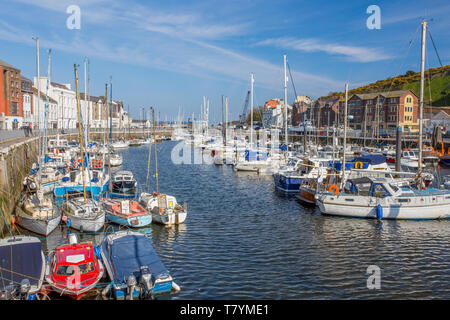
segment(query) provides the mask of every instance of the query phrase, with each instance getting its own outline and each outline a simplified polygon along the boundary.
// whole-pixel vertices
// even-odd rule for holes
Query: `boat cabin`
[[[116,173],[113,178],[113,182],[130,182],[134,180],[134,176],[133,176],[132,172],[128,171],[120,171]]]
[[[354,195],[375,197],[382,198],[391,196],[395,195],[400,192],[400,189],[396,186],[390,183],[387,179],[379,178],[375,179],[371,179],[367,177],[360,177],[362,178],[351,179],[347,180],[344,187],[344,191],[346,194],[350,194]]]
[[[70,244],[61,246],[56,249],[51,262],[51,272],[50,276],[53,285],[64,287],[74,290],[78,290],[93,283],[97,280],[99,273],[102,272],[102,267],[99,262],[94,247],[91,243],[82,243],[80,244]]]

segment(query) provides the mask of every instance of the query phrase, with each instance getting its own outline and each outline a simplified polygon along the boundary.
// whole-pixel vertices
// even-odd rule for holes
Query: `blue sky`
[[[419,25],[422,18],[431,19],[429,26],[443,64],[449,64],[450,55],[449,30],[450,3],[446,1],[298,1],[290,0],[266,1],[223,0],[197,1],[81,0],[2,0],[0,15],[0,58],[22,70],[24,76],[31,78],[35,75],[35,43],[32,36],[40,37],[41,75],[47,72],[47,50],[52,47],[52,81],[74,84],[73,63],[81,64],[80,85],[84,89],[82,66],[85,55],[90,59],[91,95],[102,95],[111,75],[113,79],[113,99],[122,99],[134,118],[139,118],[140,108],[154,106],[160,113],[162,119],[176,117],[180,106],[186,119],[194,112],[198,115],[204,94],[211,100],[210,118],[219,122],[221,115],[221,95],[228,96],[232,118],[236,119],[242,110],[251,71],[255,74],[255,105],[261,105],[270,98],[283,97],[283,54],[286,53],[293,76],[297,94],[304,94],[316,98],[331,91],[343,91],[345,81],[352,88],[411,70],[419,71],[420,35]],[[72,30],[66,28],[67,7],[74,4],[81,8],[81,28]],[[365,12],[369,5],[378,5],[381,10],[381,29],[369,30],[365,24],[370,14]],[[429,54],[425,68],[438,67],[439,63],[430,41],[428,41]],[[293,102],[294,92],[290,82],[288,88],[288,102]]]

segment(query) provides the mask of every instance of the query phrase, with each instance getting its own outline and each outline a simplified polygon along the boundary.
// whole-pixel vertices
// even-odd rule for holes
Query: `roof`
[[[392,91],[383,92],[365,93],[358,93],[351,96],[356,96],[363,100],[375,99],[376,97],[381,96],[386,97],[384,98],[400,97],[407,93],[411,93],[411,94],[415,95],[413,91],[409,90],[396,90]]]
[[[12,68],[18,70],[17,68],[11,65],[0,59],[0,66],[6,67],[8,68]]]
[[[64,84],[60,84],[55,82],[51,82],[51,84],[53,87],[62,88],[60,89],[71,90]]]
[[[56,104],[58,104],[58,102],[50,97],[51,96],[48,96],[49,102]],[[41,91],[40,93],[41,99],[45,101],[46,99],[46,95]],[[33,89],[33,93],[37,95],[38,91],[34,86]]]

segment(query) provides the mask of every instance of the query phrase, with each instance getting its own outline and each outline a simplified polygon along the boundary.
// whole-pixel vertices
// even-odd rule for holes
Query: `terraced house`
[[[387,134],[394,134],[398,125],[401,126],[403,132],[418,132],[419,128],[418,120],[419,106],[418,97],[410,90],[396,90],[396,91],[359,94],[355,94],[350,97],[348,101],[348,113],[349,119],[348,124],[351,129],[366,131],[368,135]],[[340,113],[343,114],[344,106],[344,101],[340,101]]]
[[[22,127],[23,117],[21,82],[21,71],[18,69],[2,60],[0,60],[0,129],[5,129],[9,130],[16,129]]]

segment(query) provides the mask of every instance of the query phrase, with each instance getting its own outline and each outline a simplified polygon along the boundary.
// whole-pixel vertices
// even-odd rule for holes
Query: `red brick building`
[[[348,114],[350,118],[348,123],[349,127],[358,130],[364,130],[364,126],[369,134],[375,134],[379,127],[379,132],[391,133],[395,132],[397,125],[401,126],[403,131],[410,132],[417,132],[419,127],[418,122],[419,105],[418,98],[411,90],[395,90],[397,91],[362,94],[355,94],[350,97],[348,101]],[[343,116],[344,101],[340,101],[340,112]]]
[[[0,129],[17,129],[22,125],[23,115],[21,83],[21,77],[20,70],[10,65],[2,60],[0,60]]]

